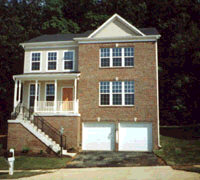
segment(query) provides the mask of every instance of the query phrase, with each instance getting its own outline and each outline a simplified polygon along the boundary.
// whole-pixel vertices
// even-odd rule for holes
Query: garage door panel
[[[120,123],[119,128],[119,150],[122,151],[152,151],[152,125],[149,123]]]
[[[83,150],[106,150],[111,151],[109,150],[114,150],[115,140],[115,128],[114,124],[108,123],[84,123],[83,126]]]

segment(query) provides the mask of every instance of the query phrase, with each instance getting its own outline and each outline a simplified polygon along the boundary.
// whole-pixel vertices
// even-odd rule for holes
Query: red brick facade
[[[137,122],[152,122],[153,128],[153,140],[154,148],[157,148],[158,143],[157,120],[157,100],[156,77],[156,71],[155,42],[138,42],[136,43],[118,43],[118,47],[134,47],[134,67],[130,68],[99,68],[99,51],[101,47],[114,47],[117,45],[114,43],[100,44],[83,44],[79,45],[79,69],[81,73],[79,84],[78,95],[80,104],[79,105],[79,109],[81,116],[82,121],[97,121],[97,117],[101,117],[101,121],[114,121],[118,122],[123,121],[130,121],[134,122],[134,117],[137,117]],[[125,107],[121,106],[115,107],[110,106],[105,107],[99,106],[99,81],[114,81],[117,76],[119,81],[130,80],[135,80],[135,103],[134,107]]]

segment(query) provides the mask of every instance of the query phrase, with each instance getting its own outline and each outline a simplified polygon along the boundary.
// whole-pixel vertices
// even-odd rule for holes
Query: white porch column
[[[37,102],[38,88],[38,80],[36,80],[35,83],[35,94],[34,107],[34,112],[36,112],[37,108]]]
[[[77,93],[77,78],[75,78],[74,83],[74,110],[77,114],[78,112],[78,106]]]
[[[55,90],[54,101],[54,111],[57,111],[57,80],[55,80],[54,85]]]
[[[14,93],[14,110],[15,112],[15,108],[17,104],[17,90],[18,80],[15,80],[15,84]]]
[[[19,80],[19,84],[18,95],[18,103],[20,103],[21,99],[21,80]]]

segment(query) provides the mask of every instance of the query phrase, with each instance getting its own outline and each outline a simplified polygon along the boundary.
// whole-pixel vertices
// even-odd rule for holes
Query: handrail
[[[19,102],[15,108],[13,113],[11,115],[11,119],[16,119],[20,112],[21,103]]]
[[[61,146],[66,149],[66,136],[64,135],[62,135],[62,141],[64,142],[61,142],[61,136],[59,130],[54,127],[43,118],[37,114],[35,112],[34,114],[37,116],[32,120],[30,119],[33,112],[34,111],[23,106],[23,113],[27,119],[32,121],[34,125],[35,125],[51,138],[57,143]],[[28,114],[28,115],[26,114],[27,112]]]

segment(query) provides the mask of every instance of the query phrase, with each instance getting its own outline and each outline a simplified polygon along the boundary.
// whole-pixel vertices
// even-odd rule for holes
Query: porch
[[[21,75],[17,75],[13,77],[15,82],[14,101],[14,113],[16,108],[19,103],[28,109],[32,109],[35,114],[50,116],[53,115],[79,115],[79,102],[77,96],[77,83],[79,75],[75,73],[71,74],[64,73],[56,74],[43,73],[39,74],[35,74],[27,75],[25,74]]]

